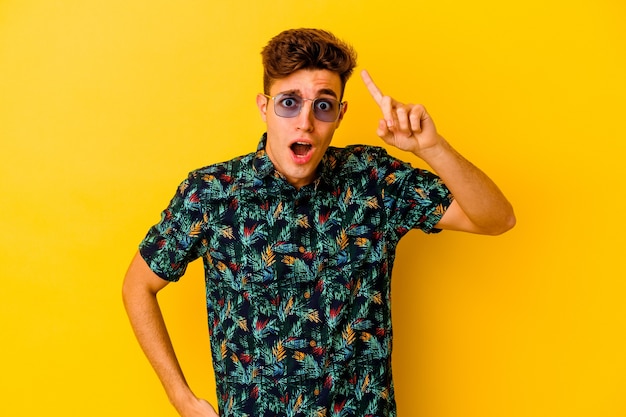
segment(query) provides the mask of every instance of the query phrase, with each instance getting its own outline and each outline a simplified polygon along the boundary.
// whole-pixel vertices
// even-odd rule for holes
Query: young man
[[[267,127],[256,152],[192,172],[179,188],[159,223],[148,232],[125,277],[123,292],[125,306],[139,342],[181,416],[217,416],[214,407],[191,392],[179,367],[155,295],[170,282],[181,278],[188,263],[201,256],[205,264],[208,318],[220,416],[396,416],[391,366],[390,277],[398,241],[413,227],[431,233],[445,229],[497,235],[514,226],[515,219],[511,205],[488,177],[458,154],[438,133],[424,106],[404,104],[382,94],[365,71],[361,77],[383,113],[377,133],[385,142],[423,158],[439,175],[414,168],[388,155],[383,148],[364,146],[330,147],[331,140],[349,107],[342,99],[345,85],[356,63],[354,51],[327,31],[308,29],[288,30],[273,38],[263,51],[264,93],[257,96],[257,105]]]

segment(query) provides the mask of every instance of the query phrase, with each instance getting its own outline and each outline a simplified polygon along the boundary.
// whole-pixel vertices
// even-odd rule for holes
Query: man
[[[404,104],[382,94],[366,71],[361,76],[383,115],[376,132],[386,143],[414,154],[426,161],[439,175],[414,168],[388,155],[382,148],[366,146],[330,147],[330,142],[349,107],[342,99],[345,85],[357,62],[351,48],[326,31],[308,29],[288,30],[273,38],[263,51],[264,93],[257,96],[257,105],[267,128],[256,152],[194,171],[183,181],[158,224],[151,228],[130,266],[124,282],[124,302],[137,338],[180,416],[217,416],[211,404],[195,396],[185,381],[166,330],[156,296],[161,289],[182,276],[189,261],[202,257],[205,264],[208,318],[220,416],[396,416],[391,366],[390,278],[397,242],[413,227],[430,233],[444,229],[496,235],[513,227],[515,220],[512,208],[497,186],[483,173],[458,154],[438,132],[423,106]]]

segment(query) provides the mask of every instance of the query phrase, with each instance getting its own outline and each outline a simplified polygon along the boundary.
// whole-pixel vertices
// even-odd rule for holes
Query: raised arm
[[[157,276],[149,267],[138,252],[131,262],[124,280],[123,289],[123,299],[126,310],[137,339],[146,356],[157,374],[171,402],[182,417],[217,417],[215,410],[208,402],[195,396],[187,384],[173,348],[157,299],[157,293],[169,283]]]
[[[457,152],[437,131],[433,121],[422,105],[407,104],[401,103],[383,94],[366,71],[361,71],[362,78],[370,93],[382,111],[383,116],[378,125],[377,134],[387,143],[405,151],[411,152],[428,163],[441,178],[454,196],[454,200],[436,227],[444,229],[463,231],[481,234],[497,235],[505,232],[513,227],[516,221],[512,206],[496,185],[488,176]]]

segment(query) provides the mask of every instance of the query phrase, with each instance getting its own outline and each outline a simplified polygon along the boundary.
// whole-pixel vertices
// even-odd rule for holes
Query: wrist
[[[441,136],[438,135],[438,140],[432,145],[428,147],[424,148],[419,148],[413,152],[418,157],[423,160],[431,166],[436,165],[438,160],[439,160],[446,156],[452,149],[448,142]]]
[[[181,387],[168,395],[171,404],[178,410],[183,410],[188,407],[196,401],[197,401],[197,397],[195,395],[187,385]]]

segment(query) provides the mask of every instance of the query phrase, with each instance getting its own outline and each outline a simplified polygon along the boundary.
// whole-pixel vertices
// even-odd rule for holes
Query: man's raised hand
[[[383,94],[366,70],[362,70],[361,76],[371,95],[382,111],[383,117],[379,122],[377,133],[385,142],[402,150],[409,151],[421,157],[425,151],[432,150],[437,145],[444,141],[442,137],[438,135],[434,123],[423,105],[405,104],[397,101],[391,97]]]

